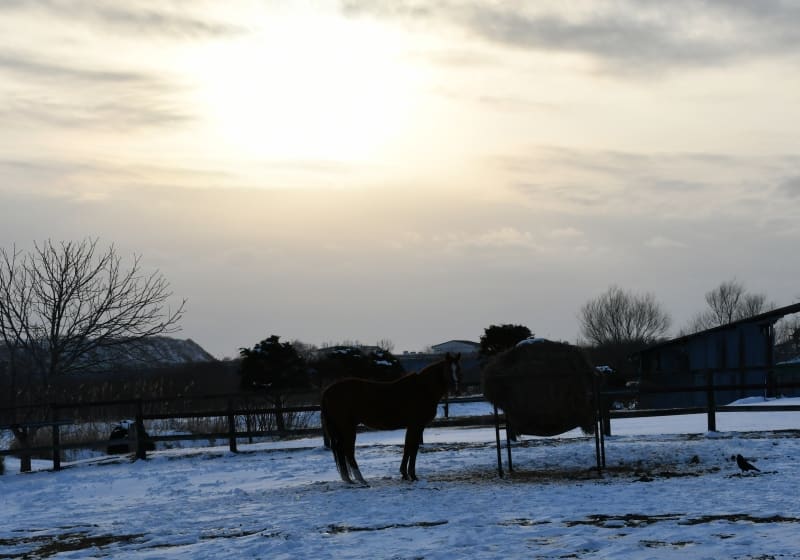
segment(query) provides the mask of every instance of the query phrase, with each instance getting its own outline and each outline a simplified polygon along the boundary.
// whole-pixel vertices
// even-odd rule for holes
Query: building
[[[433,346],[431,347],[434,353],[439,354],[454,353],[452,354],[459,353],[466,354],[477,353],[480,349],[480,344],[478,343],[466,340],[451,340]]]
[[[782,375],[783,367],[776,364],[774,324],[786,315],[800,312],[800,304],[794,304],[741,320],[653,345],[633,355],[638,362],[641,394],[639,400],[641,408],[658,408],[678,406],[704,406],[707,402],[707,395],[703,392],[647,394],[647,387],[658,388],[716,385],[758,385],[758,388],[718,390],[714,392],[715,402],[721,405],[748,396],[776,396],[776,384],[792,380]],[[780,392],[786,396],[798,394],[798,389],[787,389]]]
[[[406,372],[418,371],[430,364],[441,359],[444,354],[449,353],[454,354],[461,353],[461,389],[471,393],[480,391],[481,379],[481,370],[478,358],[479,343],[463,340],[452,340],[431,346],[432,353],[406,353],[397,356]]]

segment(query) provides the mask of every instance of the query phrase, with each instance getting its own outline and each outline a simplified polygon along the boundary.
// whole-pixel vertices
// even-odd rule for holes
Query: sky
[[[614,284],[637,293],[652,292],[673,318],[673,335],[704,307],[704,293],[733,277],[781,307],[800,300],[798,245],[800,238],[800,7],[791,2],[694,1],[532,2],[281,1],[4,0],[0,8],[0,244],[28,248],[34,241],[96,238],[164,275],[178,300],[188,299],[180,337],[193,339],[217,357],[232,356],[272,334],[313,344],[392,340],[395,352],[418,350],[451,339],[477,340],[490,324],[519,323],[543,337],[577,341],[581,306]]]

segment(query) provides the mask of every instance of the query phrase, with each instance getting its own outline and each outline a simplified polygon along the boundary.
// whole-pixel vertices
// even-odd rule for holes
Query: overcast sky
[[[220,358],[273,334],[310,343],[392,340],[398,353],[457,338],[476,340],[490,324],[522,323],[540,336],[576,341],[580,305],[615,284],[636,292],[652,292],[673,317],[675,333],[702,307],[705,292],[733,277],[782,306],[800,299],[800,4],[787,1],[631,1],[543,2],[365,2],[6,0],[0,5],[0,239],[4,247],[29,247],[34,240],[97,237],[128,255],[141,253],[146,270],[159,269],[188,304],[180,338],[191,338]]]

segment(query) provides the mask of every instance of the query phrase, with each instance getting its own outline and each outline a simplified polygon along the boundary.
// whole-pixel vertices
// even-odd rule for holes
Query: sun
[[[206,120],[212,141],[224,144],[225,148],[246,157],[270,160],[368,161],[407,128],[420,80],[419,71],[410,63],[401,36],[368,22],[304,13],[273,16],[258,30],[232,41],[196,49],[184,64],[194,85],[196,107]]]

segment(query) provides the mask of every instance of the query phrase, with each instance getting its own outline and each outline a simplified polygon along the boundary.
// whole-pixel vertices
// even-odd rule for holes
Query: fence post
[[[237,447],[236,432],[235,418],[232,399],[228,399],[228,416],[227,414],[228,421],[229,443],[229,448],[232,453],[238,453]]]
[[[511,438],[509,432],[509,424],[506,418],[506,443],[508,463],[508,470],[509,474],[513,473],[512,453],[511,446]]]
[[[601,453],[600,442],[600,436],[602,429],[600,411],[600,403],[598,379],[597,373],[593,377],[593,392],[594,426],[596,461],[598,473],[602,473]]]
[[[143,412],[142,399],[137,399],[137,406],[135,422],[136,444],[136,459],[146,459],[146,451],[145,432],[143,420]]]
[[[52,402],[51,407],[52,435],[52,452],[53,470],[57,471],[61,469],[60,431],[57,405]]]
[[[281,438],[285,436],[286,432],[286,427],[283,403],[284,405],[283,398],[276,401],[273,414],[274,414],[276,423],[276,428]]]
[[[605,468],[606,466],[605,443],[605,436],[602,429],[599,434],[600,442],[600,449],[601,457],[600,455],[602,467]]]
[[[706,374],[707,388],[707,427],[709,432],[713,432],[717,431],[715,414],[716,410],[713,370],[708,370]]]
[[[611,404],[610,399],[606,396],[602,396],[600,400],[601,405],[601,409],[602,429],[604,435],[608,436],[612,435],[611,431],[611,427],[610,412]]]

